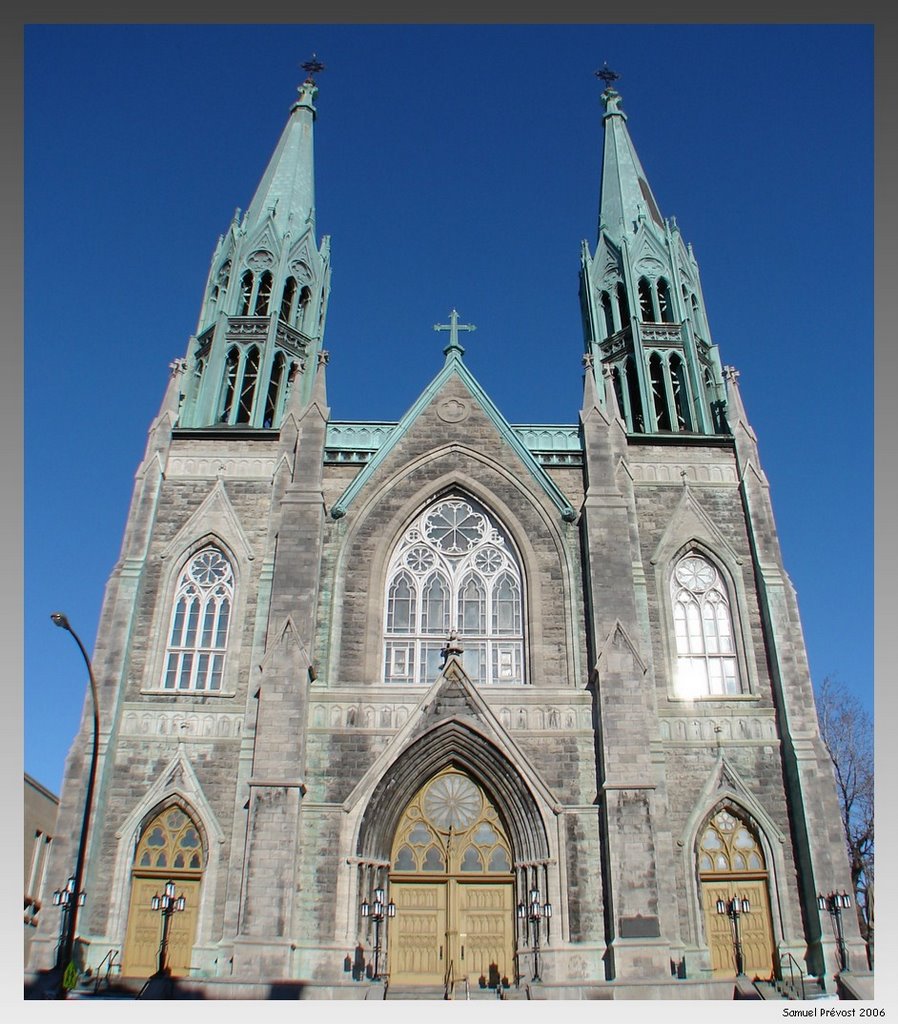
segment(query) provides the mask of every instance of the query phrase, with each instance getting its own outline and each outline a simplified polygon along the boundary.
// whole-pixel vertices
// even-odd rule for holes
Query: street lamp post
[[[151,899],[151,909],[162,913],[162,931],[160,945],[158,953],[158,963],[156,976],[160,977],[169,974],[168,959],[169,929],[171,916],[175,913],[186,909],[186,900],[183,894],[176,896],[176,887],[174,881],[167,881],[161,894],[155,894]]]
[[[519,903],[517,907],[517,915],[519,920],[528,922],[532,928],[533,936],[534,971],[532,981],[537,982],[541,981],[540,972],[540,934],[541,922],[543,918],[550,919],[552,915],[552,907],[550,902],[542,903],[540,889],[532,888],[529,894],[529,904]]]
[[[374,901],[372,906],[366,898],[361,905],[361,916],[366,919],[370,918],[374,922],[375,928],[374,965],[373,980],[379,980],[380,975],[379,968],[381,945],[381,938],[380,931],[381,925],[385,918],[394,918],[397,910],[392,898],[389,903],[385,905],[385,890],[379,887],[374,890]]]
[[[727,901],[719,898],[716,902],[716,909],[718,914],[722,915],[726,914],[731,919],[737,975],[742,976],[744,972],[744,960],[741,940],[740,921],[741,914],[750,912],[750,901],[745,897],[740,898],[734,897]]]
[[[831,916],[836,937],[841,971],[845,972],[850,970],[848,956],[844,938],[842,919],[842,910],[851,907],[852,903],[851,897],[844,891],[840,893],[832,892],[825,896],[818,894],[817,899],[819,909],[828,911]]]
[[[90,683],[93,711],[93,728],[91,760],[75,871],[72,888],[60,891],[71,893],[67,901],[60,900],[65,917],[63,936],[57,966],[63,972],[72,961],[79,906],[83,905],[85,897],[82,887],[98,756],[99,716],[96,684],[90,659],[82,642],[64,614],[55,611],[50,617],[54,624],[70,633],[79,647],[87,669]],[[60,984],[60,998],[65,998],[65,984]],[[72,897],[77,892],[77,899]]]
[[[62,910],[62,927],[60,933],[60,944],[57,952],[58,964],[62,957],[63,945],[68,934],[68,924],[70,916],[75,904],[83,906],[86,896],[83,891],[76,894],[76,879],[72,875],[68,880],[65,887],[54,891],[52,897],[54,906],[60,906]]]

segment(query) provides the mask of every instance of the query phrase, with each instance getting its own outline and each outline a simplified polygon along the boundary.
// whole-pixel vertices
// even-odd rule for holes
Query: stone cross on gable
[[[470,324],[458,324],[458,312],[453,308],[450,313],[449,318],[449,324],[435,324],[433,328],[436,331],[443,331],[448,330],[450,333],[450,338],[449,345],[443,350],[444,354],[448,356],[451,352],[457,352],[459,356],[463,354],[464,349],[460,344],[458,340],[458,331],[472,331],[476,330],[476,325]]]

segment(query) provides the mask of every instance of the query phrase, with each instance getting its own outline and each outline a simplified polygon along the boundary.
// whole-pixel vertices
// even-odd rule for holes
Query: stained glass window
[[[220,690],[233,600],[234,582],[231,564],[218,547],[210,546],[195,554],[183,572],[175,596],[162,683],[162,688],[170,690]]]
[[[203,848],[196,825],[186,813],[176,807],[165,810],[147,825],[138,843],[134,862],[137,867],[165,869],[171,867],[175,869],[195,872],[202,869]]]
[[[765,861],[761,847],[755,835],[742,820],[729,810],[724,809],[717,812],[708,823],[702,835],[699,845],[699,870],[704,873],[728,873],[765,871]]]
[[[509,873],[512,869],[510,846],[495,808],[481,787],[465,774],[453,769],[447,769],[425,784],[407,806],[396,832],[393,845],[392,866],[394,872],[487,873]]]
[[[438,675],[442,662],[440,652],[452,630],[460,636],[464,669],[476,683],[520,684],[524,682],[524,592],[520,565],[509,537],[486,509],[471,499],[454,496],[439,501],[421,513],[401,537],[389,564],[386,589],[384,674],[387,682],[431,683]]]
[[[741,693],[731,613],[726,587],[717,569],[704,556],[691,552],[680,559],[675,567],[671,582],[677,660],[676,687],[678,694],[689,697],[718,696]]]

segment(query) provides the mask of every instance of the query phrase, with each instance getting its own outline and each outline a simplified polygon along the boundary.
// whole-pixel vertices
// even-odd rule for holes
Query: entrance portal
[[[122,975],[133,977],[148,977],[157,971],[162,928],[162,914],[152,909],[152,897],[161,892],[167,881],[175,881],[177,894],[185,896],[185,910],[170,917],[167,953],[167,963],[172,976],[188,976],[190,968],[197,922],[204,854],[201,839],[193,821],[178,807],[173,806],[166,809],[147,825],[138,844],[133,867],[129,916],[122,960]]]
[[[391,982],[415,985],[435,985],[466,979],[475,986],[481,978],[514,978],[514,881],[510,846],[497,812],[481,788],[463,773],[450,768],[438,774],[419,790],[404,812],[395,835],[391,857],[390,892],[398,911],[390,923],[388,942],[388,965]]]
[[[699,865],[705,926],[715,977],[732,977],[736,972],[733,924],[728,916],[717,912],[717,900],[728,902],[734,897],[749,900],[750,910],[739,917],[739,934],[743,956],[744,973],[749,977],[769,978],[774,971],[773,944],[767,873],[763,853],[757,838],[733,810],[723,809],[714,814],[702,835],[699,852]]]

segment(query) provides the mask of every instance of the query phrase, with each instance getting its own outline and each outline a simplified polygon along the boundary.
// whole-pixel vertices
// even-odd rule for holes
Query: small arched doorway
[[[514,978],[514,879],[511,848],[505,828],[488,795],[468,775],[453,767],[439,772],[420,788],[405,808],[395,832],[391,854],[390,895],[398,908],[387,935],[390,982],[409,985],[438,985],[467,978],[475,986],[480,977]]]
[[[750,911],[739,916],[739,929],[745,976],[768,978],[774,973],[774,948],[766,861],[757,833],[734,807],[727,805],[716,810],[709,819],[699,839],[698,863],[705,928],[715,977],[732,977],[736,972],[733,923],[728,915],[717,913],[717,900],[727,903],[733,898],[749,900]]]
[[[173,976],[188,976],[195,939],[203,867],[205,860],[202,838],[192,818],[180,806],[172,805],[150,819],[143,829],[134,857],[131,879],[131,894],[126,936],[122,958],[122,975],[132,977],[148,977],[156,972],[162,931],[162,914],[152,909],[152,897],[161,892],[167,880],[174,881],[178,895],[185,896],[185,910],[171,915],[169,927],[167,962]]]

